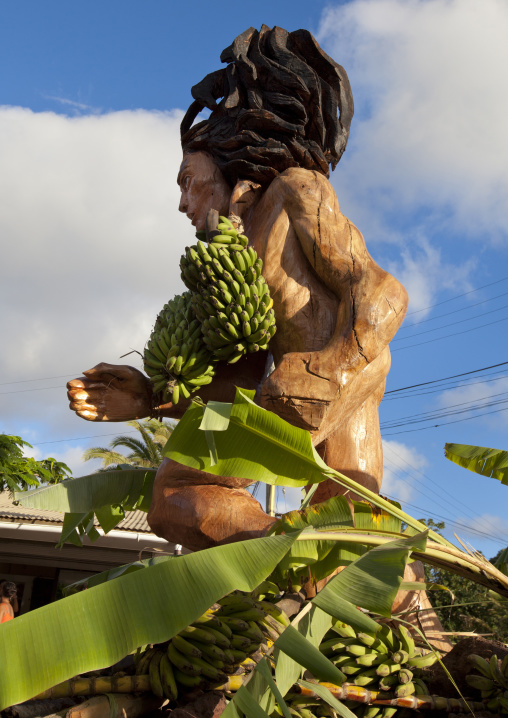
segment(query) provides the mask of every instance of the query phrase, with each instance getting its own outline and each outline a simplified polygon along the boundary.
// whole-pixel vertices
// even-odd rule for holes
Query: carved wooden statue
[[[345,70],[324,53],[308,31],[288,32],[263,26],[259,32],[251,28],[240,36],[220,56],[228,66],[209,75],[191,90],[195,99],[182,122],[183,159],[177,179],[181,190],[180,208],[198,231],[203,229],[208,209],[240,216],[251,243],[264,263],[264,274],[274,302],[278,330],[270,345],[275,370],[267,371],[272,357],[264,352],[247,356],[234,365],[221,364],[212,383],[198,393],[203,400],[233,401],[235,385],[258,389],[259,403],[295,425],[310,430],[317,449],[328,465],[378,493],[382,478],[382,453],[378,411],[390,365],[389,344],[405,316],[408,295],[402,285],[373,261],[357,228],[341,213],[336,195],[328,180],[330,164],[334,169],[346,146],[353,109],[352,95]],[[219,478],[164,460],[157,474],[148,521],[156,534],[195,550],[225,542],[262,535],[273,521],[245,489],[248,482],[233,478]],[[71,408],[82,418],[93,421],[122,421],[150,416],[181,417],[188,403],[159,405],[147,377],[132,367],[101,363],[67,385]],[[341,491],[337,484],[326,481],[319,486],[313,501],[321,501]],[[193,126],[194,119],[205,106],[212,111],[208,119]]]

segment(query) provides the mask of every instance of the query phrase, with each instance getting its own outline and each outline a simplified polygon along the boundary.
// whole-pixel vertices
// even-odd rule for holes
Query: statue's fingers
[[[72,410],[77,412],[81,411],[85,411],[100,412],[103,408],[94,403],[88,402],[84,400],[72,400],[72,397],[69,405]]]
[[[70,390],[76,388],[83,388],[84,386],[84,382],[87,380],[83,377],[84,378],[78,378],[68,381],[66,385],[67,389]]]
[[[88,421],[101,421],[102,419],[102,415],[100,415],[96,412],[95,412],[88,410],[84,410],[82,411],[78,411],[76,412],[79,417]]]

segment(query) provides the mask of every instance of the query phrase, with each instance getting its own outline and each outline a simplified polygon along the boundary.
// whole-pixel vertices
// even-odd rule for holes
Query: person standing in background
[[[10,620],[14,619],[14,610],[13,605],[15,601],[17,607],[17,591],[16,586],[13,582],[3,581],[0,585],[0,624]]]

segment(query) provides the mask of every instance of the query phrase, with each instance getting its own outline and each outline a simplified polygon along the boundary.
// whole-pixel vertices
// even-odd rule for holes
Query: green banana
[[[380,653],[374,652],[372,653],[367,653],[356,658],[356,664],[364,666],[374,666],[385,662],[389,659],[389,655],[385,653]]]
[[[399,639],[402,649],[407,652],[409,656],[413,656],[415,649],[415,643],[413,638],[408,629],[403,625],[399,623],[398,628]]]
[[[172,639],[172,642],[177,650],[181,653],[188,656],[192,657],[196,657],[200,658],[202,654],[201,650],[195,644],[188,641],[180,635],[176,634]]]
[[[428,667],[434,664],[438,659],[437,654],[432,651],[427,652],[429,653],[420,656],[416,656],[408,658],[407,665],[410,667],[419,668],[423,668]],[[490,676],[490,669],[489,674]]]
[[[211,644],[215,644],[217,641],[216,637],[212,631],[207,628],[203,628],[201,625],[197,626],[190,625],[187,628],[180,632],[180,635],[193,641],[197,641],[199,643]]]
[[[136,666],[136,675],[147,675],[149,671],[149,668],[151,660],[157,651],[157,648],[153,647],[144,651],[139,660]]]
[[[180,653],[175,647],[173,643],[170,643],[167,650],[167,654],[170,661],[174,666],[184,673],[191,676],[196,676],[200,674],[200,670],[195,668],[191,657]]]
[[[413,679],[413,672],[408,669],[401,669],[398,674],[398,678],[400,683],[402,683],[402,684],[411,682]]]
[[[222,684],[226,682],[228,678],[228,676],[218,668],[214,667],[210,663],[203,659],[198,658],[194,658],[193,661],[200,670],[203,676],[206,676],[207,682],[211,682],[218,685]]]
[[[391,657],[391,659],[394,663],[403,664],[407,662],[409,658],[409,654],[405,651],[401,649],[399,649],[399,650],[393,653]]]
[[[178,689],[172,666],[166,653],[161,658],[159,666],[160,678],[164,696],[171,701],[176,701],[178,697]]]
[[[199,687],[203,684],[203,678],[202,674],[192,676],[183,672],[176,668],[174,670],[174,676],[178,684],[186,688],[193,689]]]
[[[164,697],[164,692],[161,680],[159,668],[160,663],[162,658],[164,654],[161,650],[157,650],[153,656],[150,662],[149,670],[150,684],[152,691],[156,696],[160,697]]]
[[[394,690],[395,696],[398,698],[402,698],[411,695],[415,694],[415,687],[412,682],[408,682],[403,684],[399,684]]]

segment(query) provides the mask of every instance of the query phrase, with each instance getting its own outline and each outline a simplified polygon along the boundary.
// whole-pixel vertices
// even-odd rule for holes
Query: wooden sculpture
[[[181,190],[180,207],[197,230],[203,230],[209,208],[240,217],[251,243],[264,263],[264,276],[271,290],[278,327],[268,352],[249,355],[233,366],[221,364],[212,383],[198,393],[203,400],[233,401],[235,385],[258,390],[259,403],[295,425],[311,431],[314,444],[328,465],[378,493],[382,478],[382,452],[378,410],[390,365],[389,344],[405,316],[408,295],[402,285],[373,261],[357,228],[341,213],[336,195],[328,180],[330,164],[334,169],[346,146],[354,106],[346,71],[323,52],[309,32],[301,30],[292,33],[263,26],[259,32],[251,28],[240,36],[220,55],[227,67],[209,75],[192,89],[194,100],[182,122],[183,159],[177,179]],[[157,473],[152,506],[147,520],[156,534],[196,550],[226,542],[262,535],[274,521],[245,489],[247,481],[208,475],[165,460]],[[180,418],[188,403],[159,405],[147,377],[133,367],[101,363],[67,385],[71,408],[82,418],[93,421],[120,421],[151,416]],[[321,501],[337,493],[341,487],[327,480],[318,487],[313,501]],[[212,111],[207,121],[192,124],[204,106]]]

